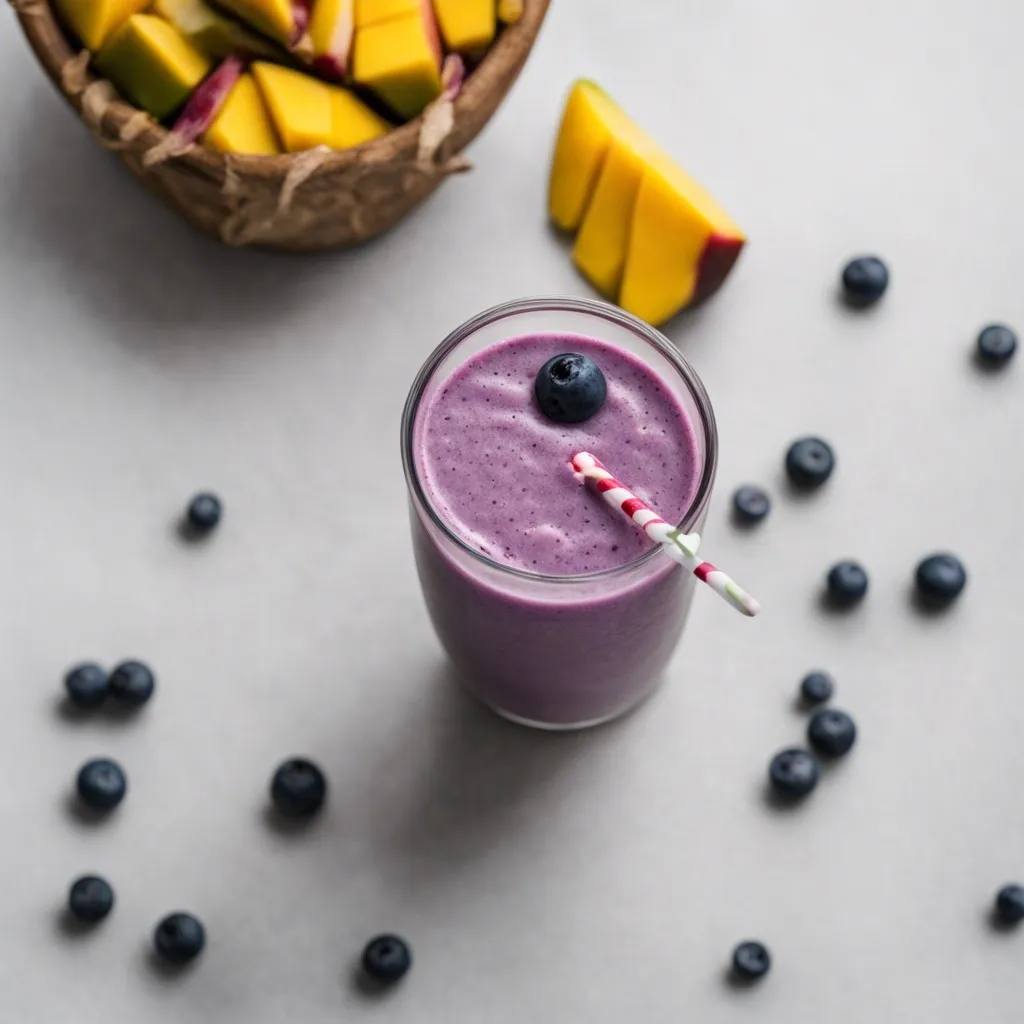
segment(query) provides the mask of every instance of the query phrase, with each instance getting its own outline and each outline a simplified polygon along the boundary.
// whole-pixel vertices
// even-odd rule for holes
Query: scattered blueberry
[[[566,353],[554,357],[546,362],[537,375],[535,382],[535,396],[541,411],[548,418],[559,423],[577,423],[585,421],[597,413],[604,404],[607,393],[607,384],[603,373],[594,361],[583,355],[575,353]]]
[[[800,686],[801,697],[806,703],[814,705],[822,704],[830,700],[834,692],[834,683],[831,677],[824,671],[817,670],[809,673],[802,680]]]
[[[97,876],[84,876],[77,879],[70,888],[68,900],[68,909],[73,916],[83,921],[96,922],[106,917],[114,906],[114,892],[107,881]]]
[[[382,984],[393,984],[402,978],[410,969],[412,962],[411,950],[404,940],[394,935],[382,935],[371,940],[366,946],[362,955],[362,968],[369,977]]]
[[[1008,924],[1015,924],[1024,920],[1024,887],[1016,884],[1009,884],[1000,889],[996,896],[995,907],[995,913],[1000,920]]]
[[[808,490],[817,488],[827,481],[834,469],[835,459],[832,448],[825,441],[815,437],[807,437],[798,440],[791,445],[787,452],[785,463],[786,470],[790,480],[797,487]]]
[[[771,501],[769,496],[762,488],[752,485],[745,485],[737,489],[733,495],[733,504],[735,512],[742,520],[751,523],[759,522],[767,516],[771,507]]]
[[[976,345],[977,358],[984,364],[994,368],[1004,366],[1014,354],[1017,346],[1017,336],[1011,328],[1001,324],[991,324],[982,329],[977,338]]]
[[[820,775],[820,766],[818,760],[808,751],[796,748],[784,750],[774,756],[770,764],[769,775],[772,786],[779,795],[793,799],[804,797],[810,793],[818,783]]]
[[[72,704],[81,709],[94,709],[100,706],[107,697],[109,680],[107,674],[100,666],[90,663],[83,663],[71,668],[63,678],[68,697]]]
[[[88,762],[81,768],[77,776],[77,791],[83,802],[90,807],[100,810],[108,810],[117,806],[125,796],[127,788],[127,782],[123,771],[117,763],[108,759],[96,759]]]
[[[915,579],[917,593],[922,603],[931,608],[945,608],[954,602],[962,592],[967,582],[966,571],[959,559],[949,553],[936,553],[922,560],[916,568]]]
[[[828,708],[817,711],[812,717],[808,727],[808,739],[811,745],[819,754],[830,757],[838,757],[846,754],[854,745],[857,734],[856,726],[852,718],[845,712],[837,709]]]
[[[222,506],[218,497],[212,493],[204,492],[196,495],[192,498],[187,510],[187,522],[192,529],[198,532],[206,532],[211,530],[219,524],[222,514]]]
[[[733,952],[732,963],[735,974],[742,979],[751,980],[761,978],[769,972],[771,965],[771,958],[768,950],[762,943],[755,941],[745,941],[737,946]]]
[[[154,932],[154,943],[157,953],[166,961],[173,964],[184,964],[195,958],[205,947],[205,930],[201,922],[191,914],[184,912],[175,912],[162,919],[158,924]]]
[[[848,301],[856,305],[866,306],[880,299],[887,289],[889,282],[889,274],[886,264],[874,255],[852,259],[844,268],[842,274],[842,283],[845,295]]]
[[[274,774],[271,783],[271,797],[274,805],[281,814],[288,817],[300,817],[312,815],[321,807],[326,795],[326,780],[320,768],[306,759],[292,758],[281,764]]]
[[[148,666],[138,661],[128,660],[118,665],[112,672],[109,680],[111,697],[121,705],[134,707],[142,705],[151,698],[155,685],[155,676]]]
[[[830,603],[837,607],[848,608],[858,604],[866,595],[868,588],[868,576],[861,564],[851,561],[842,561],[834,565],[827,574],[827,593]]]

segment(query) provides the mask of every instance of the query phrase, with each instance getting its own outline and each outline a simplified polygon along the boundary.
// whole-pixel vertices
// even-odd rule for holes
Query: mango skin
[[[203,142],[220,152],[257,155],[275,155],[282,151],[258,87],[252,75],[247,73],[241,76],[226,99],[217,116],[203,137]]]
[[[64,22],[88,50],[95,52],[99,50],[117,28],[124,24],[131,15],[142,12],[148,5],[149,0],[55,0],[56,9]]]
[[[137,14],[129,18],[113,35],[97,56],[96,64],[101,73],[108,78],[127,99],[159,120],[166,118],[184,104],[190,94],[211,70],[211,63],[174,27],[153,15]]]

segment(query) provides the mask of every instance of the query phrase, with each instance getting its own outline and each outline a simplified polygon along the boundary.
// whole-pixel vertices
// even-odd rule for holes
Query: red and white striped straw
[[[642,529],[650,538],[660,544],[667,554],[709,586],[738,610],[748,616],[755,616],[760,610],[759,602],[734,582],[728,575],[697,556],[697,550],[700,540],[697,534],[686,534],[671,525],[613,476],[611,472],[590,453],[580,452],[572,458],[570,465],[575,476],[580,482],[589,484],[603,497],[606,503]]]

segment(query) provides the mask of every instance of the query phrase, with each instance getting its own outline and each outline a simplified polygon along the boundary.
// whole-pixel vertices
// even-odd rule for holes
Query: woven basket
[[[74,51],[47,0],[11,0],[24,32],[48,76],[105,148],[117,151],[130,170],[196,227],[232,246],[254,245],[302,252],[352,246],[385,232],[434,191],[449,175],[469,168],[458,154],[483,129],[518,76],[541,27],[550,0],[525,0],[522,18],[502,32],[481,63],[468,78],[454,103],[438,99],[421,117],[357,149],[338,152],[321,149],[281,156],[225,155],[198,145],[150,165],[144,157],[166,149],[167,130],[121,99],[108,81],[95,79],[88,66],[89,53]]]

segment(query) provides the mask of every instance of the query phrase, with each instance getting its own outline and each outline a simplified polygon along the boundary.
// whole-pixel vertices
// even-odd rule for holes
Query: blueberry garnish
[[[848,608],[860,602],[868,591],[868,577],[864,568],[858,563],[851,561],[842,561],[832,566],[827,575],[827,594],[829,602],[835,607]]]
[[[81,768],[77,776],[77,791],[82,801],[90,807],[99,810],[109,810],[117,806],[125,796],[127,788],[127,782],[123,771],[117,763],[108,759],[96,759],[88,762]]]
[[[818,710],[812,717],[808,727],[808,740],[813,748],[821,755],[829,757],[839,757],[846,754],[855,743],[857,732],[853,719],[845,712],[832,708]]]
[[[535,396],[540,410],[547,418],[560,423],[577,423],[585,421],[597,413],[604,404],[607,394],[607,385],[603,372],[592,359],[577,353],[567,353],[558,355],[547,361],[540,370],[535,381]]]
[[[889,281],[889,272],[884,262],[875,256],[866,256],[851,260],[844,268],[842,274],[842,284],[846,298],[852,305],[865,306],[877,301],[886,291]]]
[[[412,957],[408,944],[402,939],[393,935],[382,935],[371,940],[366,946],[362,955],[362,966],[367,976],[382,984],[393,984],[404,976],[411,967]]]
[[[808,751],[794,748],[781,751],[771,761],[769,771],[770,781],[776,793],[786,798],[795,799],[808,795],[817,785],[820,775],[820,766],[818,760]]]
[[[800,686],[800,694],[805,703],[813,705],[822,704],[830,700],[834,692],[834,683],[831,677],[824,671],[817,670],[809,673],[802,680]]]
[[[785,461],[785,468],[790,480],[794,485],[803,489],[812,489],[821,486],[829,477],[834,469],[835,461],[833,450],[825,441],[815,437],[807,437],[795,441],[788,450]]]
[[[81,709],[94,709],[100,706],[107,697],[109,684],[107,673],[98,664],[84,663],[71,668],[63,678],[68,697],[72,704]]]
[[[218,496],[208,492],[203,492],[194,496],[188,506],[186,516],[188,524],[194,531],[201,533],[211,530],[219,523],[222,513],[222,506]]]
[[[1017,336],[1011,328],[1001,324],[991,324],[982,329],[977,338],[976,345],[976,352],[978,360],[987,366],[995,368],[1000,367],[1007,363],[1014,354],[1017,346]]]
[[[203,949],[205,944],[205,930],[201,922],[191,914],[184,912],[175,912],[162,919],[158,924],[154,932],[154,945],[157,952],[165,961],[174,964],[184,964],[196,957]]]
[[[1000,889],[995,899],[995,913],[999,920],[1007,924],[1016,924],[1024,920],[1024,887],[1017,884],[1009,884]]]
[[[77,879],[69,889],[68,908],[71,914],[80,920],[88,922],[96,922],[106,917],[114,906],[114,892],[107,881],[97,876],[84,876]]]
[[[738,488],[733,495],[733,505],[735,513],[740,520],[751,524],[763,520],[769,513],[771,506],[770,496],[760,487],[753,485],[745,485]]]
[[[915,582],[917,594],[921,603],[931,608],[945,608],[954,602],[965,588],[967,577],[963,564],[953,555],[946,553],[938,553],[925,558],[918,564],[915,574]]]
[[[138,661],[128,660],[118,665],[110,675],[110,695],[118,703],[127,707],[136,707],[148,701],[155,689],[155,676],[148,666]]]
[[[762,943],[755,941],[745,941],[737,946],[733,952],[732,963],[735,975],[744,980],[752,980],[760,978],[767,974],[771,966],[771,958],[768,950]]]
[[[289,817],[300,817],[312,815],[321,807],[326,795],[326,779],[319,767],[307,760],[299,758],[292,758],[281,764],[272,777],[270,792],[273,804],[282,815]]]

